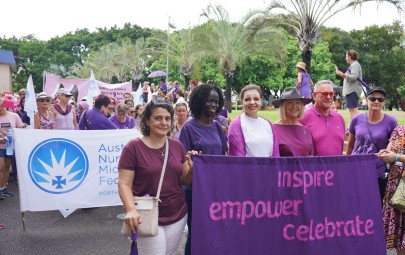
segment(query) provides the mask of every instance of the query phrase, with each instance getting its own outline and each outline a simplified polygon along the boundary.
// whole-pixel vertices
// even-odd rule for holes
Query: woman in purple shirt
[[[224,100],[221,90],[213,84],[202,84],[192,90],[189,100],[189,105],[192,117],[182,127],[179,139],[183,144],[186,151],[197,151],[203,154],[218,155],[225,155],[227,152],[227,145],[225,137],[220,124],[214,120],[215,115],[219,113],[224,104]],[[192,191],[191,186],[185,186],[184,189],[186,197],[186,201],[188,206],[188,218],[187,222],[188,230],[188,236],[185,248],[185,255],[191,255],[191,229],[192,207]]]
[[[109,97],[105,95],[101,94],[95,98],[94,103],[94,107],[90,110],[88,110],[83,113],[79,123],[79,130],[95,130],[114,129],[118,129],[111,121],[107,119],[106,115],[108,111],[108,108],[111,102]]]
[[[297,78],[295,86],[299,91],[302,96],[306,98],[311,98],[311,89],[314,85],[310,75],[307,73],[306,68],[306,64],[303,62],[299,62],[296,64]]]
[[[275,107],[279,107],[279,114],[280,120],[274,125],[277,132],[277,136],[279,144],[280,156],[310,156],[314,155],[315,149],[311,133],[308,128],[302,125],[298,120],[303,118],[304,114],[304,105],[310,103],[311,99],[303,97],[296,88],[287,88],[282,92],[281,98],[272,102]]]
[[[368,112],[359,114],[353,117],[350,123],[348,143],[347,146],[346,155],[374,154],[379,152],[381,150],[387,148],[391,134],[398,124],[395,118],[383,113],[382,110],[385,104],[386,92],[383,88],[376,87],[368,91],[366,100],[368,107]],[[385,175],[386,165],[383,161],[376,158],[375,161],[381,199],[382,202],[385,192],[386,184],[386,179]]]
[[[129,108],[126,104],[122,103],[121,103],[117,105],[116,110],[116,114],[108,119],[119,129],[132,129],[135,127],[136,123],[135,119],[134,118],[127,115]]]

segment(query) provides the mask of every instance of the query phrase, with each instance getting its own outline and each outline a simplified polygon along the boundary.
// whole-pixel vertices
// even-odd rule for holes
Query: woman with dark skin
[[[182,128],[179,139],[183,144],[186,151],[197,151],[203,154],[216,155],[226,155],[228,150],[225,136],[219,123],[213,120],[215,116],[222,109],[224,102],[222,92],[219,88],[212,84],[202,84],[192,90],[189,100],[189,105],[192,117],[191,119],[185,122]],[[184,186],[185,195],[188,208],[188,217],[187,222],[188,230],[188,236],[185,248],[185,254],[187,255],[191,254],[191,229],[192,207],[192,186]]]

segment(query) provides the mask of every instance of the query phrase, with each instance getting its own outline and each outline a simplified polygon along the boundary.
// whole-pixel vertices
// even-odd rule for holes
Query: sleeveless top
[[[55,129],[62,130],[73,130],[74,128],[73,120],[74,116],[74,115],[71,111],[69,114],[65,115],[60,114],[57,110],[56,112],[55,119],[56,126],[55,124]]]
[[[298,89],[301,95],[307,98],[311,98],[311,94],[310,83],[311,78],[309,74],[305,72],[301,72],[302,76],[302,81],[301,85]]]
[[[44,129],[51,130],[55,129],[55,125],[56,125],[55,121],[51,116],[48,120],[46,117],[39,113],[39,123],[40,129]],[[51,114],[50,111],[46,111],[50,114]]]

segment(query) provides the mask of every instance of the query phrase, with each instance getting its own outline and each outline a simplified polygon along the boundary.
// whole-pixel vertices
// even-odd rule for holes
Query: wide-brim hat
[[[376,87],[371,89],[367,92],[367,96],[368,96],[373,93],[376,92],[378,92],[384,95],[384,97],[386,97],[386,93],[385,89],[384,89],[380,87]]]
[[[45,93],[47,92],[42,92],[38,94],[36,99],[38,100],[39,99],[43,98],[47,98],[51,100],[53,98]]]
[[[297,67],[305,71],[306,71],[306,64],[303,62],[299,62],[296,64],[296,68]]]
[[[62,95],[73,96],[73,94],[71,94],[71,92],[66,88],[60,88],[57,93],[59,95],[64,94]]]
[[[306,98],[302,96],[296,88],[286,88],[283,92],[280,98],[273,101],[272,103],[276,108],[280,107],[282,101],[285,100],[294,99],[298,99],[302,100],[303,104],[305,105],[311,102],[313,100],[310,98]]]

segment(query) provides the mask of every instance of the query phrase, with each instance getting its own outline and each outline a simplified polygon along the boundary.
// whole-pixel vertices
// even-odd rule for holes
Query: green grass
[[[259,111],[259,115],[265,118],[270,120],[271,122],[275,122],[279,120],[278,111],[276,110],[261,110],[263,111]],[[399,125],[405,125],[405,112],[401,111],[385,111],[383,112],[394,117],[397,119]],[[349,112],[346,110],[338,110],[338,111],[343,117],[345,121],[346,125],[348,125],[349,121]],[[233,119],[237,117],[242,111],[240,110],[233,110],[230,114],[231,119]],[[361,113],[366,111],[359,111]]]

